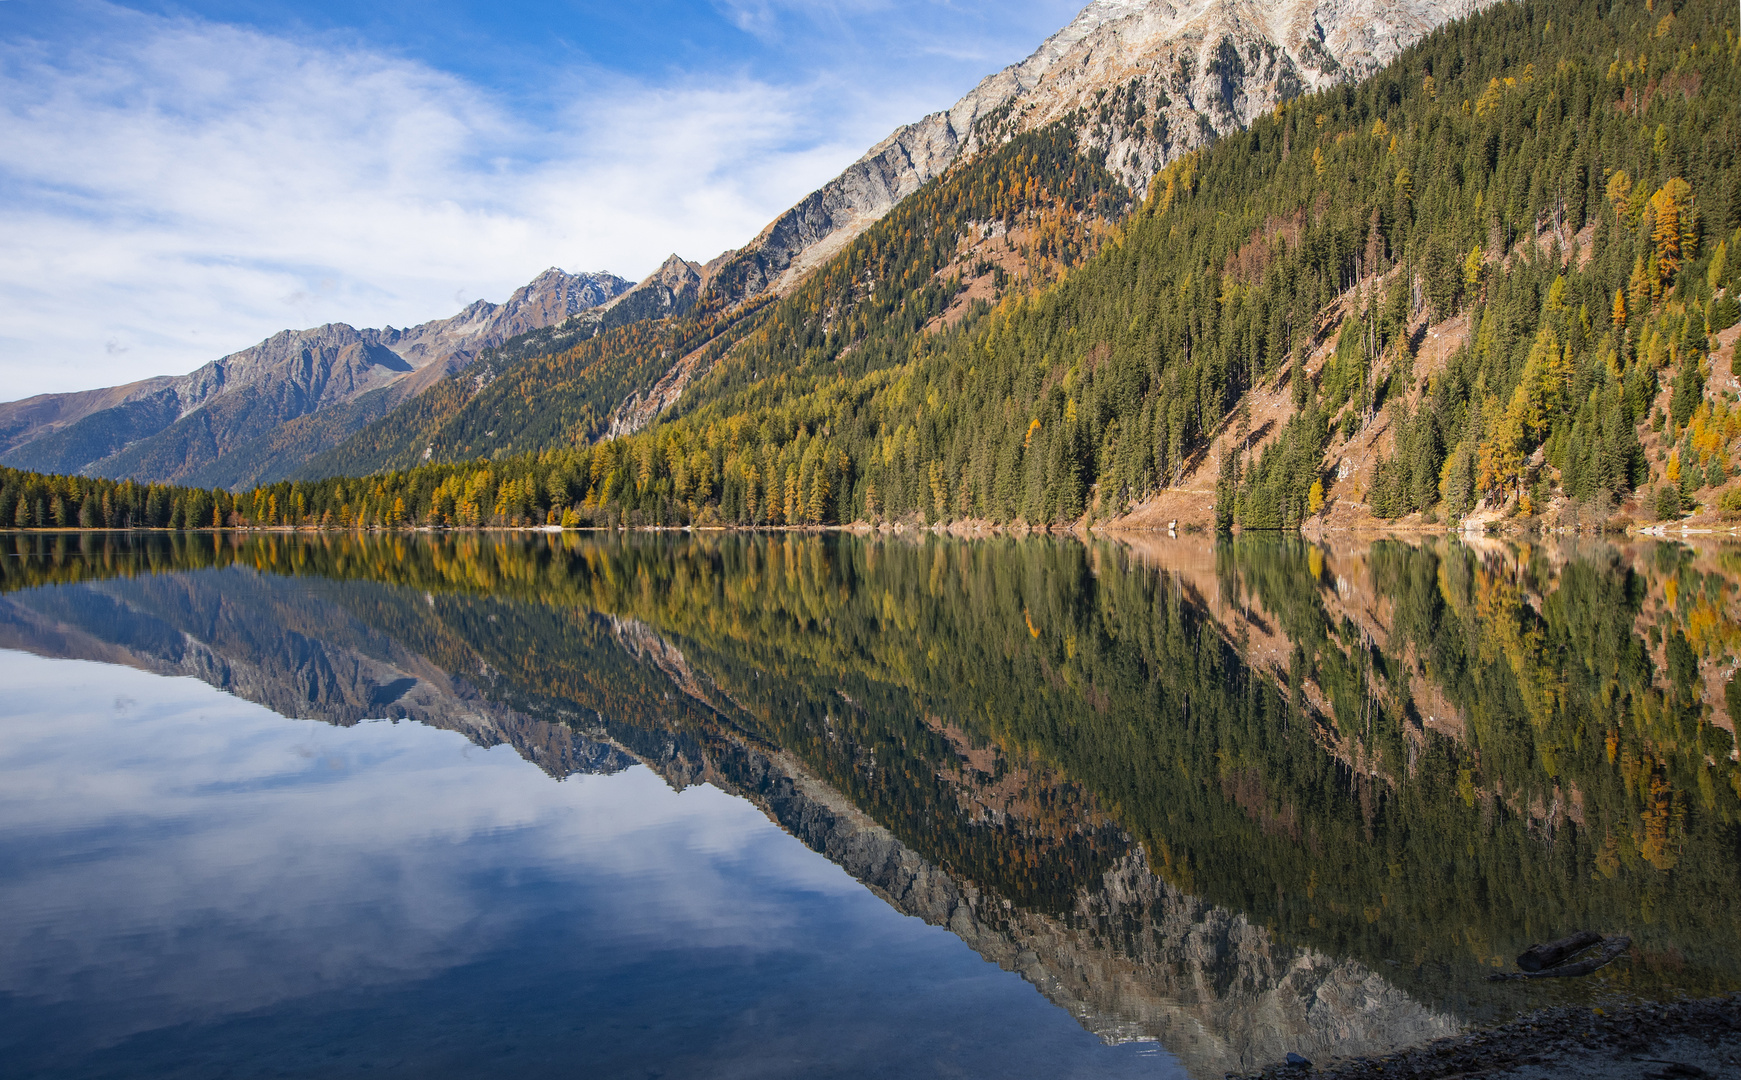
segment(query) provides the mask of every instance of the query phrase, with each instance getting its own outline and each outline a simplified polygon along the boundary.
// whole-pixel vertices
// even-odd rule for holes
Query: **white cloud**
[[[896,96],[838,79],[799,87],[770,85],[739,73],[653,86],[595,71],[571,72],[536,119],[466,81],[412,61],[357,47],[276,37],[246,29],[99,7],[88,39],[67,50],[14,40],[0,50],[0,398],[85,388],[187,369],[283,329],[334,321],[403,325],[452,314],[464,299],[499,299],[548,265],[642,275],[672,251],[703,260],[740,243],[901,121],[939,106],[916,87]]]
[[[0,991],[22,1001],[75,1003],[95,1045],[132,1033],[259,1009],[308,995],[414,982],[486,956],[548,917],[594,919],[592,963],[602,967],[657,949],[730,950],[746,955],[793,948],[794,893],[859,901],[863,891],[843,871],[781,831],[754,807],[711,786],[676,793],[647,768],[553,782],[505,746],[483,751],[460,736],[410,723],[334,728],[315,721],[291,721],[194,680],[0,650],[0,675],[11,692],[0,714],[0,818],[17,871],[0,881]],[[557,904],[494,893],[480,882],[525,876],[561,881]],[[900,918],[875,902],[859,906],[885,925]]]

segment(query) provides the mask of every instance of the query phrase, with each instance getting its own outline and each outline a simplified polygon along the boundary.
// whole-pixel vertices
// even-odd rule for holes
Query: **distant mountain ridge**
[[[482,352],[526,333],[563,322],[627,294],[631,283],[608,273],[570,274],[552,267],[498,305],[479,299],[454,316],[407,328],[360,329],[341,323],[277,334],[252,347],[221,358],[181,377],[159,377],[105,390],[42,396],[0,405],[0,463],[40,471],[219,485],[277,479],[259,469],[232,477],[216,467],[222,459],[264,439],[269,446],[279,425],[345,406],[375,392],[375,410],[364,410],[363,424],[470,363]],[[334,442],[362,424],[335,433]]]
[[[441,381],[434,391],[385,409],[378,409],[354,427],[348,438],[327,440],[317,453],[300,455],[282,475],[292,479],[312,479],[401,468],[431,459],[440,443],[443,461],[454,451],[462,455],[476,438],[493,439],[500,424],[492,419],[473,430],[453,430],[456,421],[494,396],[517,390],[554,399],[574,396],[567,388],[542,375],[516,374],[528,381],[497,384],[500,377],[524,361],[561,354],[608,331],[643,325],[665,325],[694,311],[720,261],[700,265],[671,254],[654,272],[626,292],[563,323],[528,334],[482,354],[478,361],[462,374]],[[381,404],[373,399],[359,399],[357,410]],[[320,423],[318,416],[298,423]]]

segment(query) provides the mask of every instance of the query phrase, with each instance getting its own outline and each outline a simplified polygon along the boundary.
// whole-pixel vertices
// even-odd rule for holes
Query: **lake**
[[[1093,540],[770,534],[359,535],[0,533],[0,1049],[11,1075],[34,1077],[461,1076],[1217,1077],[1300,1053],[1318,1061],[1408,1046],[1547,1004],[1741,989],[1741,780],[1731,718],[1741,707],[1741,549],[1660,542],[1526,545],[1438,538],[1318,545],[1291,538]],[[1581,929],[1631,936],[1629,953],[1585,979],[1489,982],[1524,946]]]

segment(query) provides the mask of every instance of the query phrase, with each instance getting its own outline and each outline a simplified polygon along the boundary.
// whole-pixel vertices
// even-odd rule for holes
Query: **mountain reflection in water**
[[[1701,993],[1741,986],[1740,773],[1728,686],[1741,645],[1741,552],[1674,545],[1530,547],[1389,541],[1332,550],[1295,540],[1097,542],[716,535],[384,537],[35,535],[0,538],[0,647],[192,676],[285,715],[346,725],[385,716],[458,732],[484,747],[506,743],[553,776],[616,772],[642,761],[678,789],[704,782],[743,798],[900,911],[949,929],[984,957],[1020,975],[1107,1042],[1157,1038],[1197,1078],[1269,1063],[1294,1050],[1315,1058],[1389,1050],[1525,1007],[1602,992]],[[1632,955],[1580,984],[1488,984],[1484,977],[1528,944],[1584,927],[1633,937]]]

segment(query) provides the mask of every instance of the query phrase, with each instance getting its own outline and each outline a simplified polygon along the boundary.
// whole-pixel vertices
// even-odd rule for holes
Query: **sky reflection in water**
[[[1,537],[0,686],[0,840],[0,980],[0,1059],[37,1075],[402,1074],[1180,1075],[1209,1080],[1301,1053],[1317,1061],[1416,1044],[1543,1004],[1722,992],[1741,985],[1741,942],[1732,918],[1741,794],[1732,718],[1741,714],[1741,553],[1652,543],[1527,546],[1438,540],[1321,546],[1277,538],[1103,542],[704,535],[433,537],[38,534]],[[1632,937],[1623,960],[1585,979],[1489,983],[1523,947],[1582,927]]]
[[[745,803],[708,785],[675,792],[645,767],[555,782],[504,746],[482,751],[460,735],[402,722],[343,727],[286,718],[196,682],[92,663],[0,654],[0,911],[0,1053],[19,1076],[375,1075],[1178,1076],[1173,1059],[1149,1043],[1106,1047],[1019,978],[988,964],[947,931],[902,915]]]

